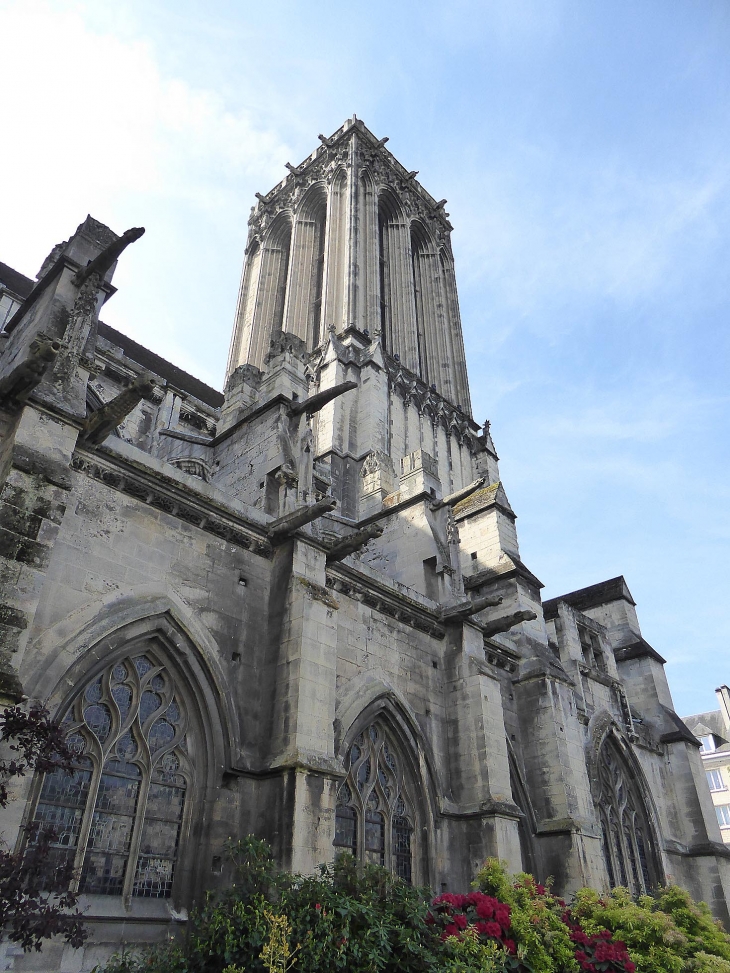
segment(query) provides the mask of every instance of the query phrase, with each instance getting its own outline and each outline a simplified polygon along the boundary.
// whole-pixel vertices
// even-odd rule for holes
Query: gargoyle
[[[506,632],[521,622],[534,620],[538,617],[535,612],[527,610],[521,610],[514,613],[498,618],[486,623],[482,627],[483,633],[487,636],[491,636],[500,633]]]
[[[496,607],[500,605],[503,599],[499,597],[484,596],[473,600],[468,600],[456,605],[450,606],[442,610],[440,619],[444,622],[459,622],[480,612],[489,607]]]
[[[42,380],[46,371],[55,360],[63,346],[62,342],[46,338],[40,334],[30,344],[24,357],[0,382],[0,401],[6,402],[11,401],[21,404],[27,400],[29,396]]]
[[[327,553],[327,563],[333,563],[341,560],[365,546],[371,539],[379,537],[383,534],[383,528],[378,524],[372,524],[360,530],[348,535],[335,543]]]
[[[104,276],[125,249],[132,243],[139,239],[145,232],[145,228],[138,227],[127,230],[115,241],[106,248],[75,275],[73,282],[77,287],[81,287],[85,281],[93,275],[98,274],[100,278]]]
[[[153,376],[147,372],[136,378],[129,387],[125,389],[110,401],[96,410],[87,418],[81,431],[80,438],[89,444],[97,445],[104,441],[127,415],[129,415],[139,402],[150,397],[157,383]]]
[[[315,520],[334,509],[338,502],[332,497],[327,497],[309,506],[303,507],[289,513],[268,525],[268,533],[270,541],[275,544],[284,541],[303,526]]]

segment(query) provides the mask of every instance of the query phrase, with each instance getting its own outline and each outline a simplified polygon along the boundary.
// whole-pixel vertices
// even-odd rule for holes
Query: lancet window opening
[[[380,304],[379,308],[380,316],[381,340],[384,348],[389,351],[393,351],[393,345],[391,331],[392,322],[391,303],[391,276],[388,264],[388,241],[386,225],[388,217],[387,211],[381,203],[378,213],[378,260]]]
[[[653,847],[652,831],[646,807],[637,783],[625,761],[612,741],[608,738],[601,747],[598,763],[598,777],[599,789],[597,807],[601,823],[603,853],[610,887],[622,886],[628,888],[634,895],[648,892],[659,883]]]
[[[414,846],[414,806],[404,780],[403,763],[382,721],[374,721],[357,737],[349,749],[346,760],[348,775],[338,790],[334,844],[337,849],[350,852],[360,861],[385,867],[407,882],[412,882]]]
[[[81,893],[169,899],[172,893],[180,842],[190,810],[194,775],[188,714],[172,674],[153,649],[144,646],[113,663],[83,687],[69,707],[62,724],[74,754],[74,775],[57,770],[44,775],[33,821],[41,832],[45,829],[54,831],[48,862],[49,873],[63,865],[74,865],[73,889]]]

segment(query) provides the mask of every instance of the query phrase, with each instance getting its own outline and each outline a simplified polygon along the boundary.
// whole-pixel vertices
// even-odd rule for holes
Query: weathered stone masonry
[[[90,217],[49,255],[35,283],[0,267],[0,277],[17,309],[0,337],[0,670],[5,700],[39,699],[66,722],[78,752],[77,787],[52,778],[20,781],[3,825],[3,840],[21,847],[24,822],[53,822],[63,835],[54,854],[74,859],[93,937],[78,954],[51,943],[40,957],[7,956],[17,969],[89,970],[120,943],[156,941],[181,925],[205,889],[227,882],[224,841],[252,832],[269,839],[282,866],[307,873],[342,849],[434,889],[465,888],[487,854],[556,879],[559,890],[623,883],[638,892],[666,879],[680,882],[727,919],[728,857],[703,780],[697,741],[674,713],[661,657],[642,637],[632,596],[622,577],[542,603],[541,583],[521,560],[515,524],[490,431],[472,415],[445,202],[434,200],[359,120],[352,118],[253,207],[225,391],[222,395],[99,321],[117,260],[141,230],[119,236]]]

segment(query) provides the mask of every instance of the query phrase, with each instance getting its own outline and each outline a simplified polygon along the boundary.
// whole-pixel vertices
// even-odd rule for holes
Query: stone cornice
[[[439,624],[437,613],[427,608],[405,594],[393,590],[387,585],[365,576],[345,564],[341,563],[327,568],[327,587],[364,604],[387,616],[439,640],[443,640],[445,636],[445,628]]]
[[[263,527],[253,524],[232,509],[226,508],[200,493],[195,493],[192,487],[181,484],[156,472],[140,469],[122,458],[108,453],[77,448],[71,464],[75,470],[101,482],[114,489],[224,540],[266,558],[271,558],[273,552]]]

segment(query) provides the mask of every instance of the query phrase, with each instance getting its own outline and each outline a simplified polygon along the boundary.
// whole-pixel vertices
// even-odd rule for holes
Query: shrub
[[[234,867],[236,882],[224,892],[208,897],[199,913],[192,915],[185,941],[137,954],[124,953],[108,963],[105,973],[337,973],[624,973],[730,973],[730,940],[704,904],[695,904],[685,891],[672,886],[634,901],[626,889],[616,889],[604,896],[588,889],[581,890],[570,905],[527,873],[511,877],[501,861],[487,859],[469,894],[444,893],[429,901],[429,891],[410,887],[380,867],[359,865],[347,854],[310,877],[277,874],[268,845],[251,837],[229,845],[228,858]]]

